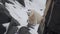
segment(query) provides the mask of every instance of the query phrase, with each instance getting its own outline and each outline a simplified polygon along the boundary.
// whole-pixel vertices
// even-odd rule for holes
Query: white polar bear
[[[43,18],[43,16],[42,16],[34,10],[30,10],[30,12],[27,12],[29,16],[28,19],[29,23],[32,24],[40,24]]]

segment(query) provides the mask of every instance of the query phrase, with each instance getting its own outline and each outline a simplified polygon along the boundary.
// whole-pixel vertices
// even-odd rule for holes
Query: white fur
[[[42,16],[34,10],[32,8],[29,16],[28,19],[28,20],[30,24],[40,24],[43,18],[43,16]]]

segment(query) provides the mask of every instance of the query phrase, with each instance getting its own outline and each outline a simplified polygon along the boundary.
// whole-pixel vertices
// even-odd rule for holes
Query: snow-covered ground
[[[14,17],[21,24],[21,26],[18,26],[19,29],[21,26],[26,26],[28,23],[27,23],[28,16],[26,12],[28,11],[28,9],[33,9],[38,12],[42,16],[44,15],[45,5],[46,4],[46,0],[32,0],[32,2],[28,0],[24,0],[26,7],[22,7],[22,5],[17,2],[17,1],[13,2],[16,5],[8,4],[7,2],[6,5],[7,6],[6,8],[7,8],[7,10],[9,10],[10,13],[12,17]],[[33,34],[37,34],[37,32],[36,31],[38,30],[38,26],[39,26],[39,24],[37,24],[36,26],[34,26],[35,29],[31,29],[30,32]],[[4,24],[5,27],[8,27],[8,24]],[[15,7],[15,8],[14,8]],[[33,32],[33,33],[32,33]],[[36,32],[36,33],[35,33]]]

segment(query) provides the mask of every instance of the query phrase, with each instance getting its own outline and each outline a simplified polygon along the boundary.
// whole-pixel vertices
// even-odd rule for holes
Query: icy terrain
[[[36,10],[42,17],[44,14],[45,7],[46,1],[47,0],[32,0],[32,2],[28,0],[24,0],[26,7],[22,7],[21,4],[19,4],[16,0],[14,3],[15,5],[10,4],[6,3],[6,6],[8,7],[6,7],[9,11],[13,18],[14,16],[14,18],[22,25],[17,27],[19,28],[23,26],[25,26],[29,23],[27,23],[28,16],[26,12],[29,10],[27,9],[32,9]],[[37,25],[33,27],[35,28],[30,30],[31,34],[39,34],[37,32],[39,24],[37,24]],[[8,28],[8,24],[3,24],[4,26]],[[14,9],[13,6],[17,7]]]

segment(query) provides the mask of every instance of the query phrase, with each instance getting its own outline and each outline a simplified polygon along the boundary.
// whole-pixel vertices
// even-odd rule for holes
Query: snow
[[[12,3],[16,4],[15,5],[7,3],[5,3],[7,7],[6,7],[9,12],[10,12],[11,16],[15,18],[21,25],[22,26],[18,26],[18,28],[22,28],[20,27],[25,26],[29,23],[27,23],[28,16],[26,12],[28,12],[28,9],[34,9],[36,11],[42,16],[44,15],[45,6],[46,2],[46,0],[32,0],[32,2],[28,0],[24,0],[26,7],[21,7],[23,6],[16,1]],[[35,28],[30,30],[31,34],[39,34],[37,32],[39,24],[38,24],[34,26],[33,27]],[[5,26],[9,26],[7,25],[5,24]],[[14,7],[15,7],[15,8],[14,9]],[[42,9],[42,10],[41,11],[41,9]]]
[[[16,19],[21,25],[22,26],[28,25],[27,24],[27,22],[28,16],[24,9],[24,8],[19,7],[21,8],[18,7],[21,5],[17,4],[17,1],[15,4],[17,5],[14,5],[6,3],[7,7],[6,7],[10,13],[12,17]],[[13,6],[14,6],[14,7],[13,8]],[[17,8],[14,8],[15,7]]]
[[[38,31],[39,24],[35,24],[37,25],[33,26],[34,29],[30,28],[32,30],[28,31],[32,34],[38,34],[37,29]]]
[[[32,2],[28,1],[30,0],[25,0],[26,8],[29,9],[34,9],[36,11],[42,16],[44,15],[45,6],[46,2],[46,0],[32,0]],[[43,11],[40,10],[41,8],[42,10]]]

